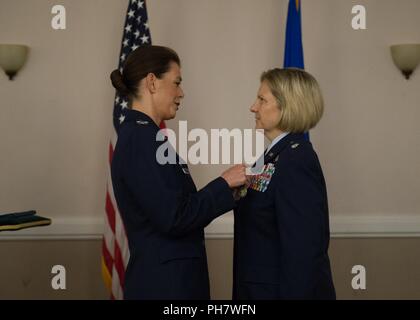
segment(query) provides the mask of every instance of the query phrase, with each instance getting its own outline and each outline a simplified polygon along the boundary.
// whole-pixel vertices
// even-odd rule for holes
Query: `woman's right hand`
[[[243,164],[240,164],[233,166],[224,172],[222,173],[221,177],[225,179],[225,180],[228,184],[230,188],[234,188],[239,187],[243,185],[247,182],[246,170],[246,166]]]

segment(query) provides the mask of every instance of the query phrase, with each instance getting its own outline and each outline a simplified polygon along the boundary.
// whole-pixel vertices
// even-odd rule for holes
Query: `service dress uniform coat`
[[[124,122],[119,130],[118,139],[113,156],[111,169],[113,186],[116,200],[126,229],[130,252],[130,258],[125,275],[124,299],[210,299],[208,271],[204,238],[204,227],[217,217],[233,208],[235,204],[231,190],[225,180],[220,177],[214,180],[198,192],[189,172],[186,164],[159,164],[156,157],[158,148],[167,141],[157,141],[156,136],[160,128],[144,113],[134,110],[128,110]]]
[[[240,200],[235,211],[234,236],[234,270],[233,299],[335,299],[335,290],[333,284],[329,259],[327,251],[330,237],[326,186],[320,164],[310,142],[306,141],[303,134],[288,134],[270,149],[264,160],[264,172],[253,177],[245,197]]]

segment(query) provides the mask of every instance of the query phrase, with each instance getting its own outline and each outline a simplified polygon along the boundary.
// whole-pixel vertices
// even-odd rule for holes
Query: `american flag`
[[[116,94],[114,103],[113,118],[114,131],[109,146],[108,173],[107,183],[105,228],[102,245],[102,272],[105,283],[108,288],[111,295],[111,299],[123,299],[124,276],[126,267],[129,259],[129,252],[128,243],[124,226],[118,209],[113,190],[111,176],[111,164],[113,153],[117,139],[119,128],[125,118],[124,113],[129,103],[126,98]],[[123,64],[130,52],[143,45],[151,45],[151,37],[148,22],[146,2],[138,0],[130,0],[128,6],[123,35],[118,66],[121,72]]]

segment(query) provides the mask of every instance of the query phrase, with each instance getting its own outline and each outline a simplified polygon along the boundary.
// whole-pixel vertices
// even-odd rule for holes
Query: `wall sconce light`
[[[416,68],[420,61],[420,44],[402,44],[396,45],[391,46],[391,52],[393,60],[395,64],[401,71],[404,75],[407,80],[408,80],[413,72]]]
[[[4,44],[0,44],[0,65],[8,76],[9,80],[13,80],[14,77],[21,68],[22,68],[26,61],[28,52],[30,47],[24,45]]]

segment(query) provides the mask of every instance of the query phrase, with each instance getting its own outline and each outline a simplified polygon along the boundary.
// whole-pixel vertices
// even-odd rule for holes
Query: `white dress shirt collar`
[[[265,154],[268,154],[269,150],[277,143],[289,134],[289,132],[285,132],[279,135],[271,141],[271,143],[267,149]]]

